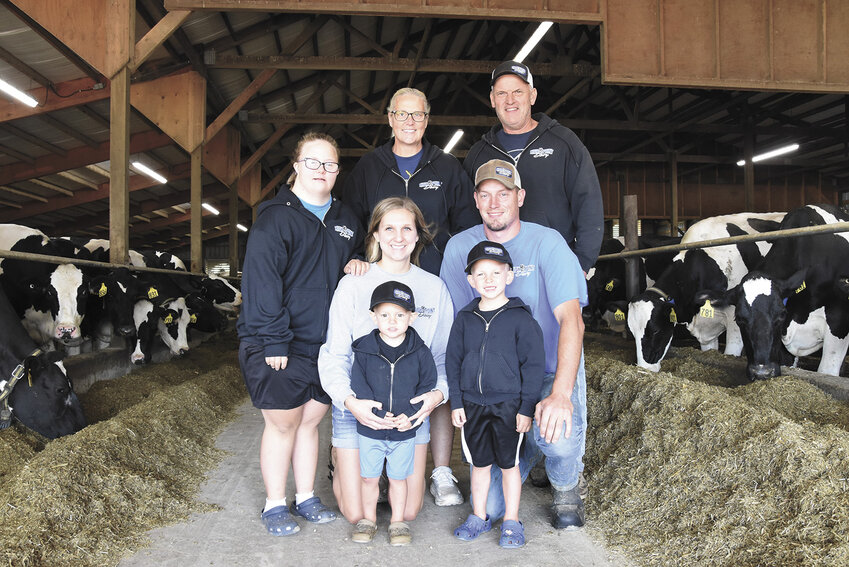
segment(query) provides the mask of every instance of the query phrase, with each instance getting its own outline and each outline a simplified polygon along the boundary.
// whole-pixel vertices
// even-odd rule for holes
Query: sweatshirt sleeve
[[[243,281],[242,285],[243,301],[242,307],[245,333],[259,340],[264,347],[265,356],[288,356],[290,343],[293,337],[293,333],[290,328],[290,315],[287,306],[283,304],[284,291],[283,277],[288,265],[287,243],[281,231],[284,222],[276,212],[279,207],[272,207],[261,214],[252,228],[247,246],[243,268]]]
[[[429,392],[436,388],[437,384],[437,369],[431,351],[426,347],[421,349],[419,354],[420,364],[419,368],[420,372],[418,385],[416,391],[416,396]]]
[[[524,322],[517,330],[517,349],[519,356],[521,383],[521,400],[519,413],[526,416],[533,418],[536,404],[539,400],[545,372],[545,357],[543,336],[540,325],[529,315],[524,318]]]
[[[591,157],[587,148],[576,139],[577,144],[581,147],[573,147],[572,157],[576,160],[574,164],[567,164],[565,186],[568,192],[568,198],[571,203],[571,215],[576,225],[575,253],[579,260],[583,271],[588,271],[595,263],[599,253],[603,237],[603,201],[596,170]]]
[[[448,348],[446,354],[446,369],[449,394],[449,400],[452,410],[463,408],[462,393],[460,387],[463,355],[465,351],[463,336],[464,337],[463,319],[462,315],[455,319],[450,332],[448,342]]]
[[[354,355],[354,359],[351,370],[351,378],[350,385],[355,396],[359,399],[374,400],[374,394],[369,384],[365,375],[364,362]],[[371,412],[380,417],[384,417],[386,413],[386,409],[373,408]]]
[[[437,376],[436,389],[443,393],[443,403],[447,402],[449,394],[446,377],[445,364],[445,358],[448,342],[448,338],[454,317],[454,313],[451,298],[446,287],[442,284],[437,309],[437,328],[430,348],[432,352],[436,368]]]
[[[322,387],[332,399],[333,403],[341,410],[345,410],[344,402],[347,397],[354,394],[351,385],[351,371],[353,360],[353,353],[351,347],[353,340],[354,313],[352,308],[354,292],[351,276],[346,276],[341,280],[331,301],[327,337],[327,341],[320,348],[318,360],[318,368]]]

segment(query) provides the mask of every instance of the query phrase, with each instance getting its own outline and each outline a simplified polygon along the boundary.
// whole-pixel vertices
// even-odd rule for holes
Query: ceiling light
[[[39,104],[37,101],[25,93],[1,79],[0,80],[0,90],[22,103],[30,107],[35,107]]]
[[[458,142],[465,132],[461,129],[457,129],[449,141],[444,148],[444,153],[450,153],[453,148]]]
[[[247,232],[248,230],[248,228],[242,224],[240,222],[238,225],[237,223],[237,227],[240,231]]]
[[[163,184],[167,183],[167,179],[163,176],[149,167],[138,161],[133,161],[131,166],[140,172]]]
[[[799,147],[798,142],[790,145],[775,149],[753,157],[751,162],[754,163],[774,157],[796,151]],[[739,160],[737,163],[738,166],[745,166],[745,160]]]
[[[215,215],[219,215],[220,213],[216,208],[208,203],[202,203],[202,207]]]
[[[551,21],[541,22],[537,29],[513,59],[515,61],[522,62],[527,55],[533,50],[541,39],[553,24]]]

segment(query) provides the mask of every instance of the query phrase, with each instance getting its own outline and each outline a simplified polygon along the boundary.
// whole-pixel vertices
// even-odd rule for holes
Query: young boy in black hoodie
[[[432,353],[411,325],[417,316],[412,290],[405,284],[391,280],[376,287],[371,298],[370,307],[377,329],[353,342],[354,361],[351,372],[351,387],[357,398],[379,402],[380,406],[372,409],[376,415],[396,421],[394,429],[375,430],[357,422],[362,483],[362,497],[364,517],[355,527],[351,540],[361,543],[369,543],[376,532],[376,508],[379,491],[378,483],[385,461],[389,485],[389,497],[392,511],[389,529],[390,545],[408,545],[411,541],[411,532],[403,517],[407,495],[406,479],[414,473],[415,438],[417,427],[409,427],[409,417],[419,410],[409,400],[436,388],[437,372]]]
[[[512,259],[502,244],[483,240],[468,253],[466,270],[469,283],[480,295],[458,312],[449,335],[446,364],[453,425],[461,428],[462,446],[466,460],[472,464],[471,485],[473,512],[454,533],[457,538],[468,541],[491,529],[491,522],[485,510],[490,480],[490,467],[494,463],[502,469],[504,494],[506,507],[499,546],[510,548],[521,547],[525,542],[523,523],[517,520],[522,480],[518,465],[523,436],[531,429],[545,370],[545,358],[542,333],[529,308],[520,298],[507,298],[506,287],[514,278]]]

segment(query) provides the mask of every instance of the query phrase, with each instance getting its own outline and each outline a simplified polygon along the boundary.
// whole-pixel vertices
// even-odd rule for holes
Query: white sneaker
[[[432,481],[430,487],[430,491],[434,498],[436,506],[449,506],[458,505],[463,503],[463,497],[457,485],[457,479],[453,476],[452,471],[449,467],[441,466],[434,469],[431,476]]]

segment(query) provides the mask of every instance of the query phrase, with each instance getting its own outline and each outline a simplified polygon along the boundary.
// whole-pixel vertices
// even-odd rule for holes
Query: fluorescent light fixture
[[[752,163],[754,163],[774,157],[786,154],[797,150],[799,146],[798,142],[790,145],[779,148],[752,157]],[[737,163],[738,166],[745,166],[745,160],[739,160]]]
[[[37,101],[22,91],[1,79],[0,80],[0,90],[22,103],[30,107],[35,107],[39,104]]]
[[[215,215],[219,215],[220,213],[215,207],[207,203],[202,203],[202,207]]]
[[[163,184],[167,183],[167,179],[163,176],[149,167],[138,161],[135,161],[130,164],[138,171]]]
[[[537,29],[513,59],[518,62],[522,62],[527,55],[533,50],[541,39],[553,24],[554,23],[550,21],[541,22]]]
[[[463,129],[457,129],[449,141],[444,148],[444,153],[450,153],[453,148],[460,140],[464,133]]]
[[[248,228],[243,225],[244,224],[239,223],[238,225],[237,223],[237,227],[240,231],[247,232],[248,230]]]

